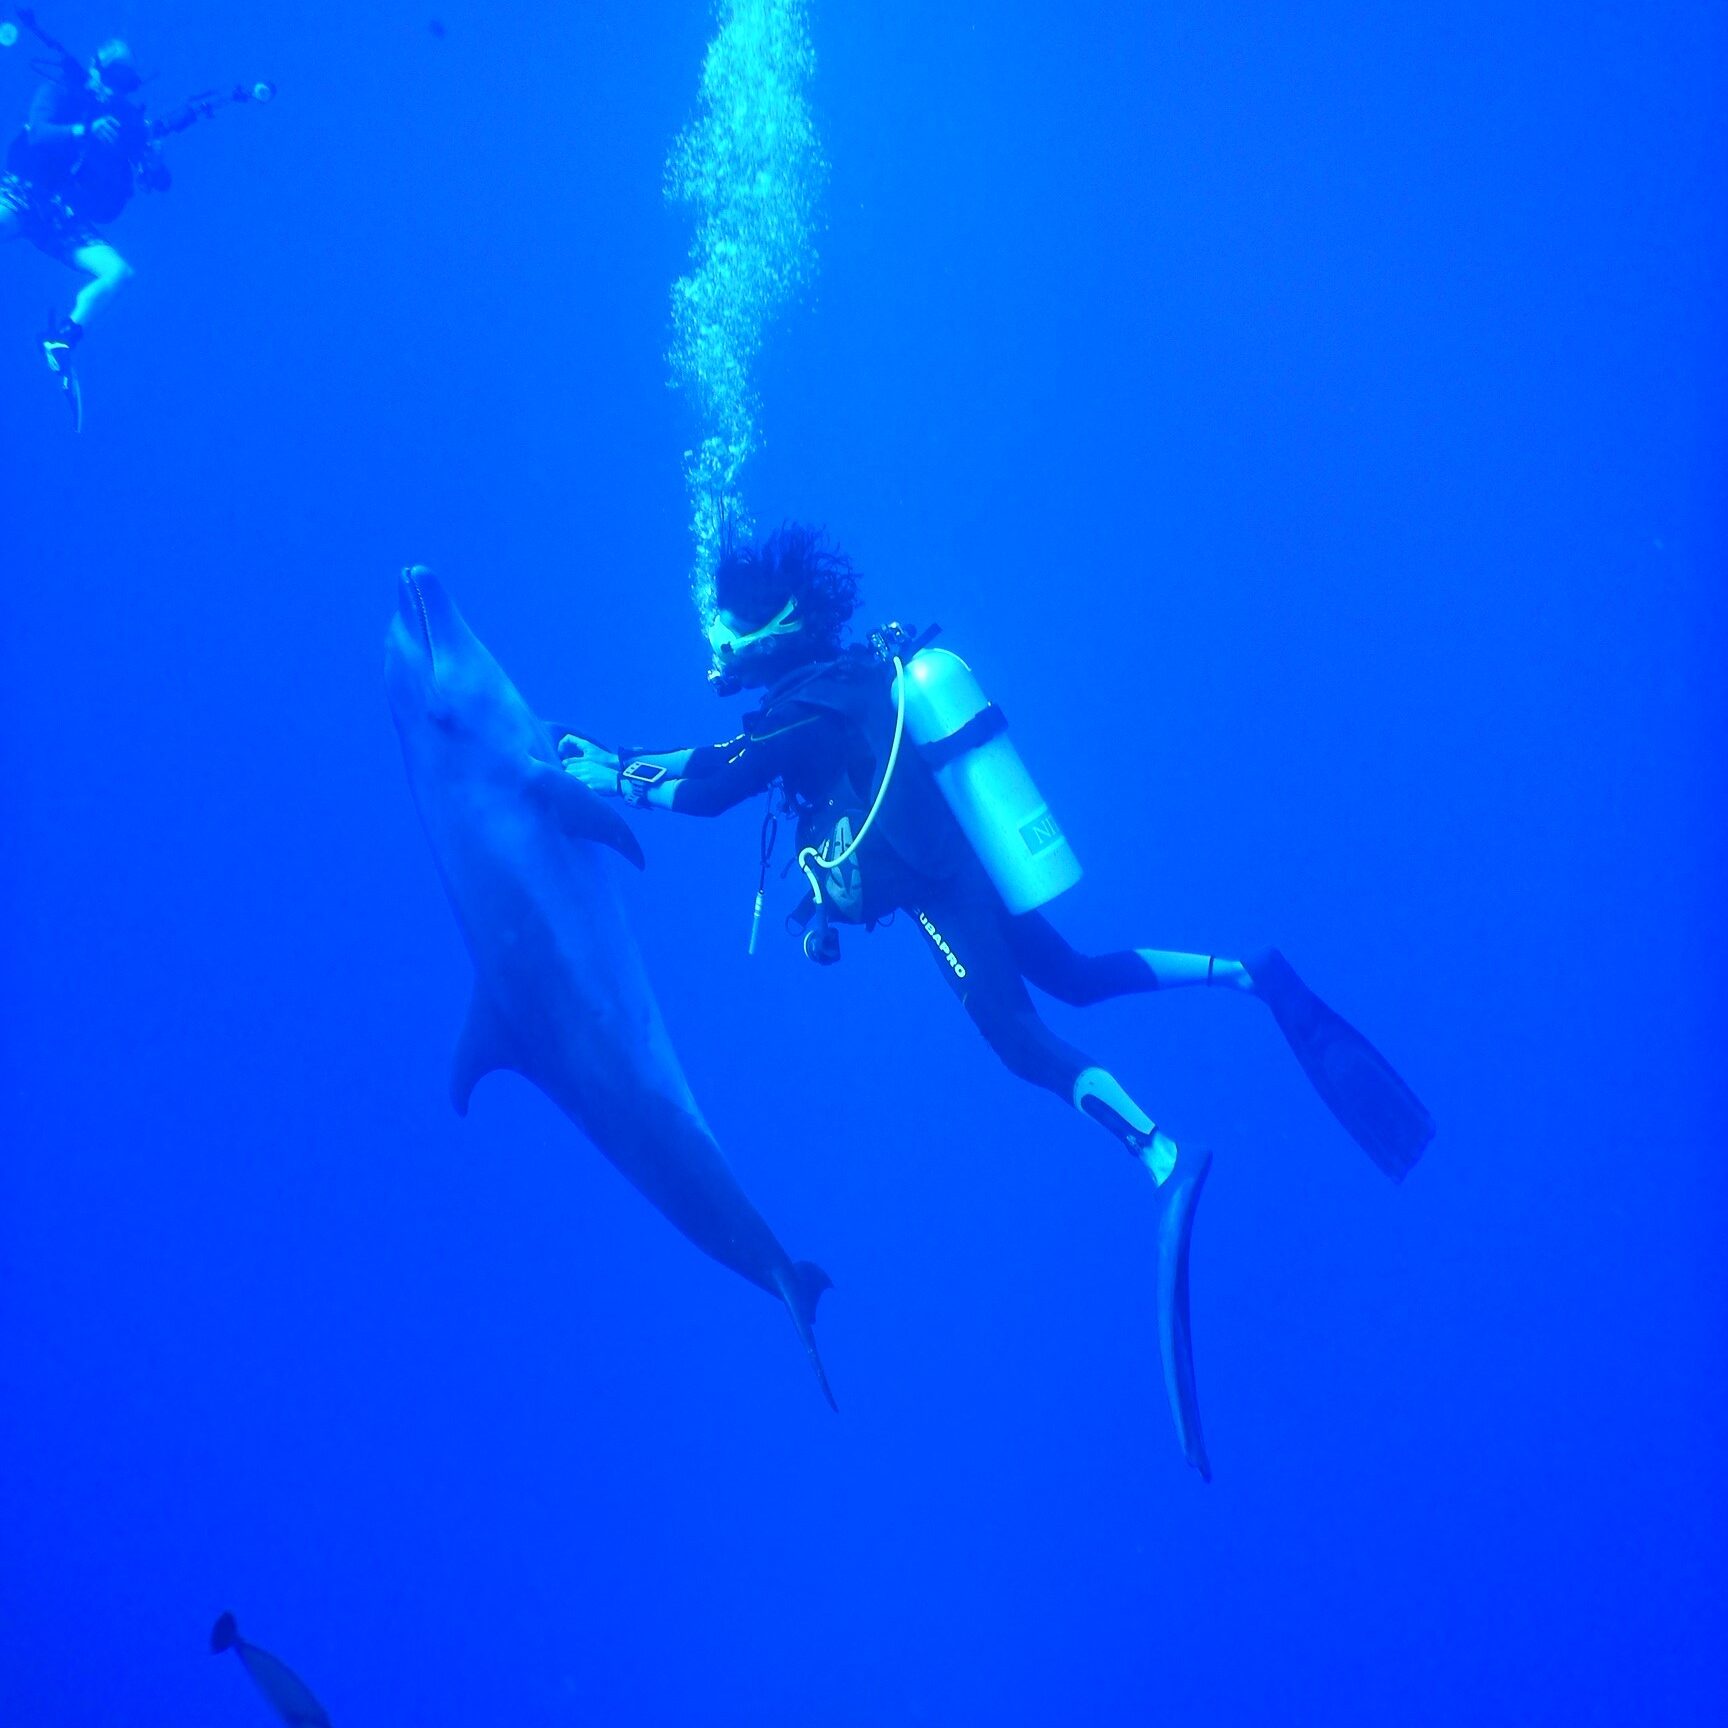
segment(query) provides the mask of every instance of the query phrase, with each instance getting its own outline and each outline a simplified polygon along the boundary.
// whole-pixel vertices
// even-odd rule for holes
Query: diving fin
[[[51,312],[49,327],[39,339],[44,361],[58,382],[72,418],[74,433],[80,433],[83,428],[83,400],[81,382],[72,361],[72,353],[82,333],[80,327],[67,318],[56,319]]]
[[[1277,948],[1245,961],[1256,994],[1267,1004],[1303,1070],[1333,1115],[1364,1151],[1395,1181],[1401,1181],[1420,1157],[1435,1132],[1433,1121],[1425,1107],[1372,1044],[1309,990]]]
[[[61,374],[61,385],[71,416],[74,433],[81,433],[84,425],[84,411],[81,381],[75,369],[69,363],[64,365]]]
[[[1157,1288],[1159,1342],[1170,1409],[1185,1457],[1207,1483],[1213,1478],[1201,1426],[1192,1350],[1189,1292],[1189,1252],[1194,1214],[1211,1166],[1211,1153],[1202,1151],[1197,1157],[1181,1154],[1176,1169],[1157,1192],[1162,1208],[1158,1229]]]

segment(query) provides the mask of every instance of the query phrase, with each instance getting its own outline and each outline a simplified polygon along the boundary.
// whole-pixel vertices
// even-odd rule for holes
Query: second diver
[[[206,91],[159,118],[148,117],[140,94],[143,82],[130,45],[118,36],[104,41],[86,63],[38,25],[33,12],[22,8],[17,16],[50,53],[24,125],[10,143],[0,175],[0,240],[20,238],[86,277],[67,312],[52,318],[39,337],[42,356],[66,394],[76,425],[82,425],[82,400],[74,359],[89,324],[133,274],[131,266],[102,231],[121,215],[137,190],[166,191],[172,180],[162,155],[164,140],[232,102],[269,101],[274,86],[262,83],[224,93]]]

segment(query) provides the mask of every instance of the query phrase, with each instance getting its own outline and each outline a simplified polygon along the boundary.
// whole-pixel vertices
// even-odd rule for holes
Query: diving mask
[[[766,624],[753,631],[741,632],[732,629],[718,612],[709,622],[706,631],[706,638],[716,658],[730,658],[759,642],[800,631],[803,623],[795,617],[796,600],[792,599]]]
[[[142,79],[132,55],[130,47],[121,40],[113,39],[103,44],[94,57],[91,69],[95,79],[111,93],[122,96],[133,94],[141,88]]]

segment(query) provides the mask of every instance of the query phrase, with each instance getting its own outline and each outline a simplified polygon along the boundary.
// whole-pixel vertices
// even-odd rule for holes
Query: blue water
[[[1098,1132],[996,1066],[901,920],[820,973],[780,938],[746,959],[756,819],[637,821],[651,867],[629,892],[642,943],[692,1083],[742,1180],[789,1247],[834,1275],[819,1334],[842,1414],[824,1407],[783,1313],[682,1242],[537,1092],[491,1079],[461,1122],[444,1094],[470,970],[410,804],[378,674],[396,567],[432,562],[533,703],[605,735],[668,743],[725,736],[688,594],[687,400],[667,390],[668,292],[690,237],[660,188],[711,26],[704,5],[461,4],[292,7],[56,2],[43,19],[78,44],[124,28],[167,97],[239,77],[277,79],[281,97],[175,140],[176,189],[133,208],[112,235],[139,272],[85,348],[88,430],[72,438],[28,338],[70,279],[23,245],[0,251],[0,893],[6,1018],[0,1170],[0,1723],[263,1723],[240,1668],[204,1652],[219,1609],[306,1676],[339,1724],[1708,1723],[1725,1697],[1723,898],[1724,18],[1715,6],[1455,7],[1409,19],[1366,5],[814,5],[826,226],[813,288],[770,332],[758,370],[764,441],[743,482],[759,518],[826,521],[866,575],[866,616],[937,620],[985,676],[1088,868],[1056,914],[1075,941],[1243,952],[1273,940],[1402,1067],[1441,1125],[1423,1165],[1397,1190],[1344,1138],[1254,1004],[1191,993],[1050,1014],[1217,1164],[1194,1242],[1196,1347],[1216,1483],[1186,1470],[1171,1434],[1154,1349],[1149,1185]],[[0,54],[7,114],[30,93],[22,46]]]

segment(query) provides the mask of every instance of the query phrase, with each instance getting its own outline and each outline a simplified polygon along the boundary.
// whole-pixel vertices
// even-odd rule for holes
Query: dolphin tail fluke
[[[212,1654],[221,1654],[236,1646],[239,1641],[236,1618],[231,1612],[224,1611],[215,1623],[210,1636]]]
[[[775,1272],[774,1277],[816,1374],[823,1393],[832,1409],[838,1412],[838,1406],[833,1394],[814,1338],[813,1327],[817,1305],[822,1293],[832,1287],[832,1280],[820,1267],[810,1262],[798,1262]]]

